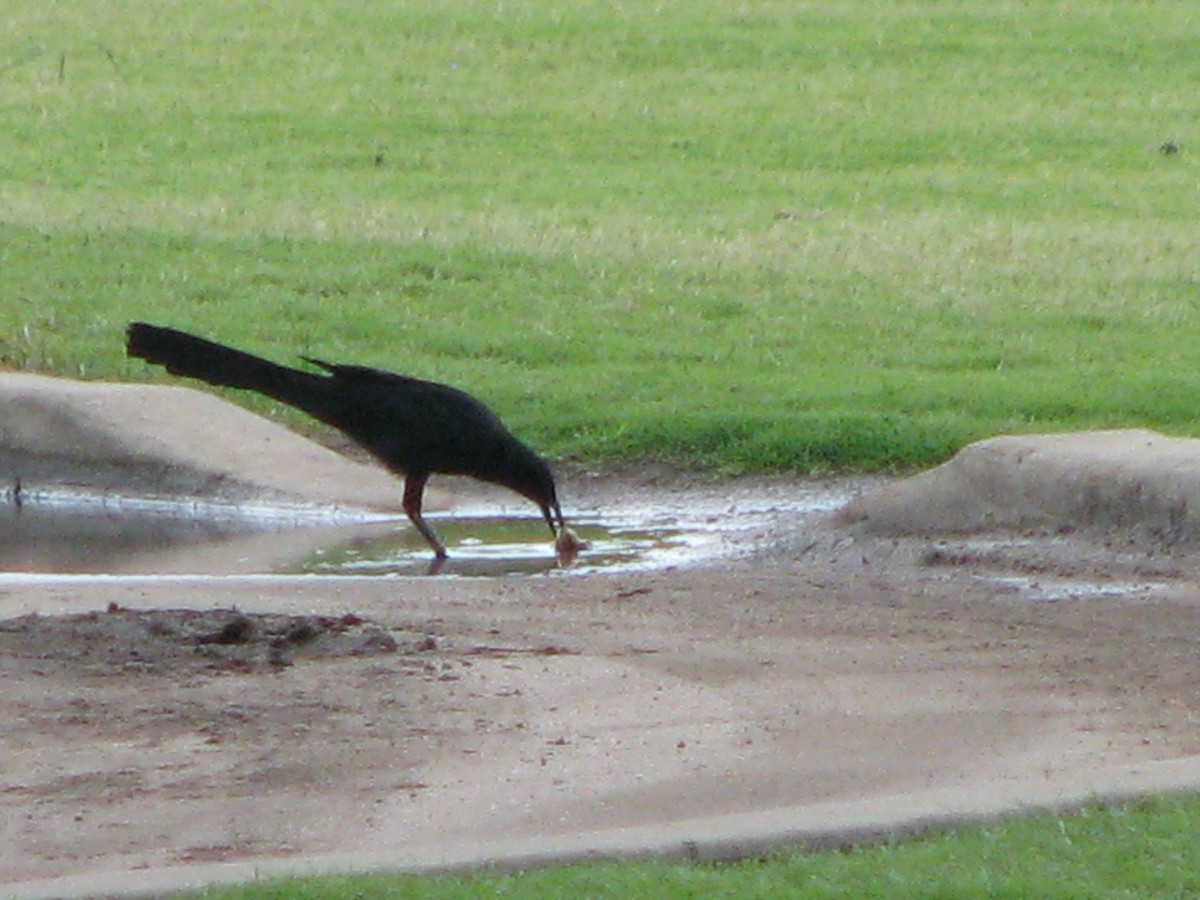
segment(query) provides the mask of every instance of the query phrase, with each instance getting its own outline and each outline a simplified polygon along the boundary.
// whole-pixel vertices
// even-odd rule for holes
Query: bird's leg
[[[421,534],[435,551],[436,559],[441,560],[447,557],[447,550],[431,527],[426,523],[422,515],[423,492],[428,478],[428,473],[407,473],[405,480],[403,507],[404,511]]]
[[[560,510],[558,513],[558,520],[559,524],[557,526],[550,507],[548,504],[541,504],[542,513],[550,528],[552,535],[557,536],[562,523],[562,515]]]

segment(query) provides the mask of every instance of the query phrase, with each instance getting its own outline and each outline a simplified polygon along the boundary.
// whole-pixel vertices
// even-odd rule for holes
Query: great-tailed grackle
[[[537,504],[556,539],[560,557],[584,546],[566,525],[557,497],[554,478],[546,462],[511,434],[491,410],[471,395],[449,386],[361,366],[332,364],[316,359],[301,357],[325,372],[319,374],[288,367],[178,330],[134,322],[127,327],[127,355],[163,366],[172,374],[199,379],[209,384],[255,391],[294,407],[339,430],[366,449],[389,470],[405,479],[402,508],[442,561],[447,550],[422,515],[423,492],[430,474],[439,473],[464,475],[509,488]]]

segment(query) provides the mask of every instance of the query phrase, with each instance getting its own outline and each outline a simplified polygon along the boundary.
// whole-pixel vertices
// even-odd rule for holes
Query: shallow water
[[[1051,602],[1148,594],[1165,588],[1169,585],[1163,581],[1095,581],[1067,578],[1020,576],[1022,575],[994,576],[977,576],[980,580],[993,584],[1002,589],[1011,591],[1022,599],[1037,602]]]
[[[404,518],[324,507],[229,504],[90,495],[65,491],[25,492],[19,507],[0,496],[0,579],[6,581],[114,577],[129,578],[253,576],[267,578],[387,577],[438,574],[442,577],[569,576],[599,572],[659,571],[727,560],[775,546],[791,547],[785,556],[804,566],[804,542],[792,544],[816,515],[838,508],[863,487],[860,483],[723,485],[679,490],[640,489],[628,496],[592,498],[572,510],[571,525],[589,545],[568,569],[559,566],[546,523],[524,506],[482,501],[479,505],[428,517],[446,544],[451,557],[435,569],[431,550]],[[1151,593],[1166,583],[1150,579],[1054,577],[1049,571],[1036,575],[1005,551],[1037,550],[1037,542],[1015,536],[939,545],[938,558],[953,569],[975,569],[972,577],[994,584],[999,595],[1040,602]]]
[[[446,545],[450,556],[439,569],[442,575],[483,576],[537,574],[561,571],[555,558],[551,533],[540,520],[523,520],[504,517],[429,517]],[[282,568],[287,574],[378,575],[407,575],[427,573],[431,564],[431,550],[405,521],[354,529],[342,541],[318,549]],[[654,567],[654,559],[670,557],[682,562],[694,552],[699,539],[677,527],[637,528],[611,524],[592,518],[576,518],[572,523],[573,530],[590,545],[570,568],[579,572],[616,567]]]
[[[0,505],[0,572],[76,574],[250,574],[368,576],[420,575],[431,572],[432,552],[405,519],[301,507],[239,506],[27,491],[21,506]],[[484,507],[428,516],[451,554],[439,570],[440,575],[476,577],[657,569],[688,565],[745,551],[744,536],[767,532],[778,517],[809,514],[833,508],[846,500],[845,490],[799,486],[785,497],[691,492],[639,496],[639,502],[586,510],[571,516],[571,526],[589,545],[568,570],[559,567],[546,523],[522,510],[495,515]]]

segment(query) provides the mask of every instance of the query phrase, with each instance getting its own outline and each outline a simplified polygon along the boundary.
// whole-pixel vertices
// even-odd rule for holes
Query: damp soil
[[[529,512],[492,493],[469,494],[436,522],[451,544],[452,560],[438,577],[426,576],[427,551],[392,521],[256,528],[147,524],[148,542],[132,541],[128,509],[102,509],[106,539],[79,553],[82,531],[52,540],[50,529],[5,555],[0,581],[0,759],[0,885],[55,879],[40,895],[101,892],[118,883],[146,886],[183,871],[199,882],[230,870],[205,867],[247,862],[244,875],[340,854],[372,853],[389,864],[418,867],[451,853],[485,859],[504,841],[556,842],[788,809],[797,821],[861,802],[901,820],[953,795],[1025,798],[1035,791],[1105,790],[1146,766],[1200,754],[1200,690],[1194,675],[1200,647],[1200,569],[1186,548],[1155,545],[1118,532],[1091,535],[1052,528],[938,537],[870,535],[832,517],[848,498],[875,489],[881,481],[711,480],[660,470],[567,479],[570,514],[593,545],[570,570],[554,566],[551,544]]]
[[[1200,605],[1192,561],[1151,547],[1039,531],[957,539],[877,538],[853,533],[829,520],[827,499],[864,489],[862,482],[792,483],[778,478],[696,482],[679,475],[672,481],[593,480],[569,486],[580,517],[655,508],[663,515],[652,528],[699,534],[705,552],[672,562],[490,577],[247,574],[91,576],[49,573],[0,576],[0,691],[5,709],[0,884],[76,876],[95,886],[182,872],[213,878],[209,864],[247,862],[260,869],[330,855],[368,852],[405,866],[523,838],[544,846],[589,835],[787,808],[815,811],[869,800],[902,816],[932,790],[1024,796],[1030,786],[1066,790],[1118,783],[1131,768],[1200,753],[1200,691],[1194,678]]]

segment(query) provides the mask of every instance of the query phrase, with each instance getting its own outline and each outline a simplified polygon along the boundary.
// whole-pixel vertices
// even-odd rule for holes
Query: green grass
[[[901,900],[908,898],[1009,898],[1013,900],[1103,898],[1186,898],[1200,894],[1200,854],[1194,838],[1200,825],[1200,797],[1149,800],[1120,806],[1090,807],[1073,815],[1045,814],[906,841],[839,852],[789,853],[768,859],[727,865],[666,863],[596,864],[561,867],[516,874],[482,874],[463,877],[363,876],[265,882],[239,888],[211,890],[203,895],[214,900],[349,900],[353,898],[419,898],[431,900],[484,897],[529,898],[560,897],[615,898],[818,898]]]
[[[171,322],[284,359],[302,351],[455,382],[486,397],[530,442],[554,455],[596,461],[658,456],[724,470],[902,469],[930,463],[971,439],[1006,431],[1144,425],[1193,435],[1200,387],[1200,222],[1195,218],[1198,139],[1190,86],[1200,78],[1200,21],[1184,7],[1142,2],[921,2],[566,4],[301,2],[278,4],[10,0],[0,35],[0,362],[13,368],[134,381],[164,376],[121,359],[121,327],[131,319]],[[1157,152],[1169,138],[1182,152]]]

